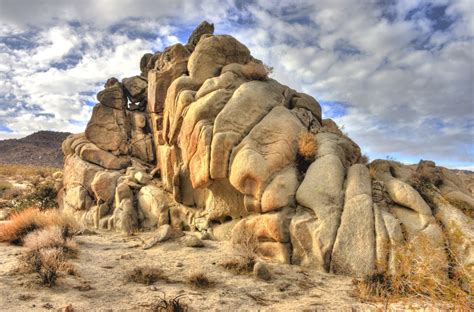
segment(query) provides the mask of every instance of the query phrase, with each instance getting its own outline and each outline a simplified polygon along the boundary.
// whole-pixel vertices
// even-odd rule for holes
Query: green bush
[[[57,198],[57,191],[54,185],[50,183],[33,186],[32,190],[14,201],[13,211],[17,212],[29,207],[36,207],[42,210],[58,207]]]

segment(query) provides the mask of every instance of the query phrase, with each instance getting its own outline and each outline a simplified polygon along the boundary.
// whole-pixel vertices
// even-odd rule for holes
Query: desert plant
[[[296,160],[297,166],[299,171],[305,173],[315,158],[317,153],[317,144],[315,135],[308,131],[304,131],[299,134],[298,139],[298,151],[296,156]]]
[[[249,62],[242,67],[242,72],[248,79],[255,80],[263,80],[267,79],[273,68],[263,64],[254,62]]]
[[[206,288],[212,285],[212,283],[203,271],[195,271],[188,276],[187,281],[192,287],[197,288]]]
[[[252,272],[252,271],[257,259],[258,241],[257,237],[253,233],[246,231],[241,231],[233,235],[232,242],[233,252],[234,250],[234,256],[222,262],[220,265],[224,268],[237,274],[246,273]]]
[[[70,269],[70,264],[66,262],[65,256],[61,249],[57,248],[43,248],[39,249],[29,250],[21,259],[21,264],[23,265],[23,269],[29,272],[37,273],[41,283],[46,286],[50,287],[54,286],[61,270]]]
[[[23,245],[23,238],[29,233],[41,228],[45,227],[48,222],[42,213],[38,209],[34,208],[30,208],[22,211],[18,213],[13,213],[9,218],[10,222],[0,225],[0,241],[7,242],[16,245]]]
[[[414,298],[423,300],[451,302],[464,308],[469,308],[471,304],[469,299],[472,295],[472,289],[467,290],[460,286],[460,281],[466,281],[466,274],[465,270],[451,259],[450,264],[451,268],[446,268],[444,264],[446,263],[446,254],[444,248],[435,248],[426,237],[421,235],[408,243],[392,246],[396,270],[392,275],[384,272],[377,272],[360,280],[354,280],[357,295],[364,300],[386,300],[391,299]],[[448,269],[456,275],[448,274]]]
[[[17,212],[28,207],[37,207],[41,210],[44,210],[58,207],[57,199],[57,193],[56,189],[54,185],[50,183],[40,184],[34,185],[31,191],[25,194],[16,200],[13,210]]]
[[[132,282],[139,283],[147,285],[150,285],[154,283],[159,280],[167,280],[163,273],[159,268],[152,266],[140,266],[142,267],[137,267],[127,272],[126,273],[126,280]]]
[[[188,311],[188,306],[180,301],[181,299],[184,295],[179,295],[175,297],[168,299],[166,298],[166,294],[164,294],[163,297],[160,297],[158,303],[157,303],[150,308],[154,312],[184,312]]]
[[[22,245],[25,236],[34,231],[55,225],[61,227],[64,236],[71,236],[78,228],[77,222],[72,217],[63,214],[56,210],[52,210],[43,212],[36,208],[28,208],[18,212],[16,212],[9,216],[9,222],[4,224],[0,225],[0,241],[7,242],[16,245]]]
[[[0,163],[0,175],[11,176],[16,176],[14,175],[20,176],[24,178],[29,177],[35,177],[39,175],[44,177],[50,175],[58,170],[58,168],[49,167],[43,166],[38,166],[22,164],[8,164]]]
[[[55,225],[50,227],[32,232],[30,233],[23,239],[24,243],[23,245],[30,250],[35,250],[51,248],[55,248],[61,250],[65,255],[69,257],[73,257],[77,256],[78,251],[78,247],[76,242],[71,238],[69,236],[65,229],[65,228]]]
[[[308,160],[312,160],[316,156],[317,150],[317,144],[315,136],[310,132],[308,131],[304,131],[299,134],[298,139],[298,154],[302,156],[304,159]]]

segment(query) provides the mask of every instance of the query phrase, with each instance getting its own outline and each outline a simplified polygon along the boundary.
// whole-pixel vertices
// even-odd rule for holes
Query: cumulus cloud
[[[23,135],[38,129],[80,131],[89,117],[96,93],[109,76],[121,78],[137,74],[139,58],[145,52],[161,50],[168,45],[185,40],[196,24],[205,19],[216,23],[216,33],[230,33],[248,46],[255,57],[274,67],[273,77],[283,83],[312,95],[321,102],[325,116],[336,119],[371,158],[391,156],[405,162],[414,162],[421,158],[431,158],[445,165],[469,167],[474,163],[474,125],[473,62],[474,12],[471,0],[393,1],[303,0],[296,2],[287,0],[225,1],[209,0],[199,1],[118,1],[0,0],[0,138]]]

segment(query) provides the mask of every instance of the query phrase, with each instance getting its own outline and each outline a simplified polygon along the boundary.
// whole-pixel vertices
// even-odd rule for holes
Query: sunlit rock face
[[[181,229],[206,232],[216,239],[238,240],[249,235],[257,237],[259,256],[270,261],[297,264],[320,270],[362,277],[375,271],[395,271],[398,246],[408,242],[427,241],[430,248],[420,248],[420,255],[429,257],[425,250],[443,250],[448,245],[458,253],[463,265],[472,268],[474,261],[474,232],[472,214],[474,199],[454,173],[423,160],[418,166],[407,166],[393,161],[377,160],[368,165],[362,163],[360,147],[343,133],[331,119],[323,119],[319,103],[311,96],[292,89],[268,77],[267,67],[252,56],[247,47],[229,35],[213,35],[214,25],[204,22],[194,32],[186,45],[176,44],[160,52],[146,54],[140,61],[140,75],[121,80],[110,78],[97,97],[100,103],[96,105],[84,134],[71,135],[63,144],[65,161],[62,209],[71,212],[87,226],[128,232],[140,228],[152,230],[166,224]],[[301,140],[303,135],[316,143],[308,156]],[[440,270],[448,269],[448,253]]]

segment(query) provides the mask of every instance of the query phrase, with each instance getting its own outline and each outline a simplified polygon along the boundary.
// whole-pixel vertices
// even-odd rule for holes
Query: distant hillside
[[[0,140],[0,163],[6,163],[25,164],[46,166],[59,167],[63,167],[63,155],[61,149],[61,145],[63,141],[70,133],[64,132],[44,131],[40,131],[20,139]]]

